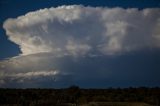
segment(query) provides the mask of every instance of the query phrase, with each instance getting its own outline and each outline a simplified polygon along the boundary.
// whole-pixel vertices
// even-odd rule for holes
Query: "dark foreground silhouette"
[[[124,89],[119,88],[113,89],[115,88],[101,89],[80,89],[79,87],[75,86],[70,86],[72,87],[61,89],[5,89],[1,88],[0,91],[0,106],[160,106],[160,88],[147,88],[143,87],[139,88],[122,88]]]

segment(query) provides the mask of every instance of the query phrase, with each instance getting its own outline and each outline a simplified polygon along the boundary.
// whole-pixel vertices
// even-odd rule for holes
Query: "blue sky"
[[[160,25],[158,19],[160,19],[160,0],[91,0],[22,0],[1,0],[0,3],[0,61],[0,87],[43,87],[66,87],[75,84],[81,87],[97,87],[102,88],[109,87],[150,86],[148,87],[160,86],[160,77],[159,79],[160,71],[160,56],[159,31]],[[59,7],[63,5],[67,6]]]

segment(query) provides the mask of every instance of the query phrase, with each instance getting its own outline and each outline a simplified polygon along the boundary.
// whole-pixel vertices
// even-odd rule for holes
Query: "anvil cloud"
[[[76,75],[79,80],[82,76],[87,79],[88,76],[82,75],[85,73],[80,72],[80,68],[85,67],[89,67],[86,69],[92,69],[92,72],[88,72],[100,75],[96,78],[106,78],[109,73],[112,73],[112,69],[107,69],[108,67],[102,69],[104,71],[99,72],[100,70],[103,66],[99,65],[97,69],[89,68],[92,65],[79,65],[86,61],[90,62],[92,61],[86,59],[97,59],[91,64],[96,64],[99,57],[103,61],[102,57],[113,56],[118,56],[129,53],[144,50],[153,50],[160,49],[160,8],[148,8],[140,10],[135,8],[131,8],[125,9],[117,7],[118,8],[96,7],[87,7],[80,5],[72,5],[70,6],[63,6],[41,9],[36,11],[30,12],[22,16],[16,18],[12,18],[8,19],[4,22],[3,26],[10,41],[16,43],[20,48],[22,53],[17,57],[6,60],[0,62],[0,68],[1,74],[0,84],[4,85],[5,84],[10,82],[17,83],[20,81],[25,82],[23,81],[29,80],[24,76],[28,76],[32,81],[36,80],[43,77],[53,76],[53,77],[57,76],[59,80],[64,80],[75,77]],[[68,60],[75,65],[78,64],[76,68],[68,69],[71,65],[65,61]],[[61,67],[68,67],[65,69]],[[95,76],[92,77],[96,79]]]
[[[9,19],[5,21],[3,26],[6,31],[6,33],[11,41],[19,45],[21,49],[23,55],[33,54],[37,53],[46,52],[51,52],[56,54],[63,53],[69,54],[74,56],[85,55],[89,53],[98,52],[105,54],[113,54],[126,52],[133,51],[141,49],[145,49],[158,48],[160,47],[160,9],[147,9],[139,10],[135,8],[128,9],[118,8],[86,7],[78,5],[72,5],[70,6],[62,6],[54,8],[43,9],[32,12],[30,12],[23,16],[20,16],[14,19]]]

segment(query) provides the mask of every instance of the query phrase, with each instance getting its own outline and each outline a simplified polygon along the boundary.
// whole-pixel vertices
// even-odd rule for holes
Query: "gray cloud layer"
[[[148,53],[139,53],[117,56],[95,56],[77,57],[69,56],[57,57],[52,54],[48,53],[34,54],[25,56],[21,56],[0,62],[0,87],[62,87],[69,86],[73,84],[77,84],[84,87],[96,87],[117,86],[115,87],[122,86],[158,86],[160,81],[159,77],[160,73],[160,64],[159,66],[160,58],[160,52],[156,53]]]
[[[112,59],[108,60],[108,56],[116,56],[120,54],[126,54],[129,52],[133,52],[141,50],[152,50],[160,48],[160,9],[156,8],[139,10],[135,8],[128,9],[118,8],[87,7],[80,5],[72,5],[70,6],[62,6],[54,8],[48,8],[30,12],[23,16],[20,16],[14,19],[10,18],[5,21],[3,27],[6,31],[8,38],[13,42],[19,45],[22,52],[20,56],[3,61],[0,62],[0,86],[12,87],[15,84],[20,86],[24,84],[34,86],[41,86],[49,82],[55,82],[57,85],[61,83],[65,84],[67,83],[71,83],[82,80],[89,81],[96,79],[103,80],[103,79],[107,80],[111,80],[113,75],[115,79],[117,74],[122,75],[113,67],[119,67],[118,63],[112,64]],[[122,76],[133,78],[131,77],[135,74],[133,70],[122,65],[121,70],[126,70],[129,72],[121,72],[126,75]],[[134,66],[131,62],[131,67],[134,68]],[[137,79],[140,79],[140,74]],[[147,76],[148,79],[152,76]],[[87,72],[83,71],[87,69]],[[84,75],[84,73],[88,73],[88,74]],[[89,75],[89,73],[92,74],[92,76]]]

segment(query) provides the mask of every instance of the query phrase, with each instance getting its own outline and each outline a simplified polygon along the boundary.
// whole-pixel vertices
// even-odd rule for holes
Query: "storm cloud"
[[[37,53],[46,52],[51,52],[57,54],[68,54],[76,56],[85,55],[89,53],[98,52],[105,54],[113,54],[126,52],[130,51],[134,51],[140,49],[145,49],[160,48],[160,31],[159,33],[160,25],[160,9],[156,8],[152,9],[147,9],[139,10],[135,8],[128,9],[118,8],[113,8],[91,7],[86,7],[79,5],[72,5],[70,6],[62,6],[54,8],[43,9],[32,12],[30,12],[23,16],[20,16],[14,19],[9,19],[5,21],[3,26],[6,31],[6,33],[11,41],[19,45],[21,49],[23,55],[33,54]]]
[[[25,82],[31,82],[35,84],[44,84],[48,81],[54,82],[58,85],[60,83],[67,82],[64,84],[81,83],[80,81],[84,80],[84,82],[95,82],[99,80],[110,81],[118,75],[121,77],[134,79],[135,75],[140,80],[143,75],[143,72],[148,73],[141,82],[145,82],[145,78],[149,78],[154,77],[148,75],[156,75],[157,69],[152,74],[150,73],[153,68],[147,69],[149,71],[145,71],[146,67],[141,63],[142,67],[142,73],[135,74],[135,70],[140,71],[140,68],[133,70],[135,62],[131,63],[130,69],[127,65],[120,65],[117,63],[115,58],[121,59],[124,55],[138,52],[139,51],[147,51],[158,50],[160,47],[160,8],[148,8],[140,10],[135,8],[131,8],[125,9],[117,7],[118,8],[96,7],[87,7],[80,5],[73,5],[69,6],[62,6],[42,9],[32,12],[30,12],[22,16],[15,18],[11,18],[6,20],[3,25],[9,40],[20,46],[22,54],[17,57],[5,60],[0,62],[0,86],[9,86],[9,84],[14,83],[18,84],[19,86]],[[152,64],[153,60],[149,57],[148,63]],[[132,60],[126,60],[122,62],[126,63]],[[114,68],[114,66],[119,68],[122,71],[117,71],[118,68]],[[155,79],[155,82],[159,80],[160,79]],[[87,74],[85,76],[85,70]],[[126,80],[122,78],[122,81]]]

